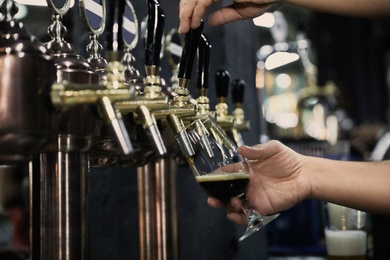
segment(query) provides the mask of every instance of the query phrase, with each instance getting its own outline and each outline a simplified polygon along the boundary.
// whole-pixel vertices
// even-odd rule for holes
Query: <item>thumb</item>
[[[264,153],[263,150],[260,145],[255,146],[257,147],[251,147],[247,146],[243,145],[245,146],[240,146],[238,149],[238,151],[243,157],[251,160],[260,159],[262,158]]]
[[[241,146],[238,148],[238,152],[244,157],[251,160],[258,160],[265,159],[272,156],[281,151],[281,150],[283,146],[279,141],[271,140],[266,143],[262,144],[259,144],[252,147],[246,146]]]

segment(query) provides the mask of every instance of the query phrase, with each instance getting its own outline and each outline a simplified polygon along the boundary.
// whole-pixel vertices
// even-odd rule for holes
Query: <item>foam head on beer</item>
[[[325,232],[328,259],[365,259],[366,251],[366,245],[367,237],[365,229],[366,213],[364,212],[353,209],[335,204],[328,203],[326,204],[328,217]]]

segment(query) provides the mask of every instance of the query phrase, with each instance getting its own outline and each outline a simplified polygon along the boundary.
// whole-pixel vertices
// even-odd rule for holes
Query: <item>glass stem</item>
[[[248,204],[247,199],[244,193],[238,197],[241,201],[242,205],[242,209],[245,214],[247,217],[249,223],[250,223],[256,220],[256,218],[258,222],[260,217],[261,219],[261,215],[253,210]]]

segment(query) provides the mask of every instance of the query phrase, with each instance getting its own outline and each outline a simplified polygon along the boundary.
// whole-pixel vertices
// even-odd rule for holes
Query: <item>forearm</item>
[[[390,15],[390,1],[386,0],[325,0],[282,0],[283,2],[309,9],[318,11],[344,15],[367,17],[383,16]]]
[[[329,160],[311,157],[305,157],[305,167],[303,174],[310,180],[311,186],[311,193],[308,197],[320,200],[328,201],[347,206],[371,212],[378,212],[390,214],[390,161],[376,162],[353,162]]]

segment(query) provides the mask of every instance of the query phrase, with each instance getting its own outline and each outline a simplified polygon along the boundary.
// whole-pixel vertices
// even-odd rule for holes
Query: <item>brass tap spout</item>
[[[134,88],[125,82],[123,76],[123,66],[118,62],[110,62],[107,67],[107,80],[101,84],[93,84],[89,85],[83,84],[75,84],[66,82],[53,84],[50,93],[51,101],[54,107],[58,109],[65,109],[78,104],[97,104],[99,109],[100,114],[103,120],[110,126],[114,133],[122,153],[126,155],[131,153],[133,150],[129,137],[119,110],[114,107],[115,102],[123,100],[130,100],[134,98]]]

